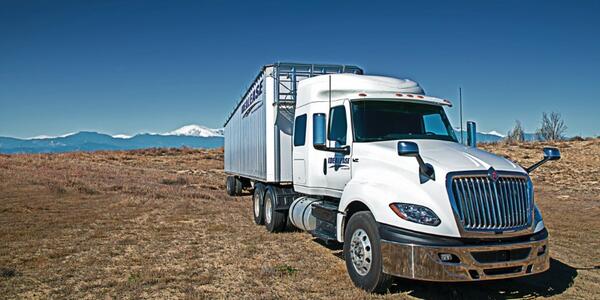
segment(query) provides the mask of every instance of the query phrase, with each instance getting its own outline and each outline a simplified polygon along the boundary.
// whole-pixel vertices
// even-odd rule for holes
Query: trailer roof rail
[[[278,62],[273,64],[264,65],[249,87],[228,117],[224,124],[225,127],[235,113],[254,85],[261,77],[267,68],[273,67],[273,72],[272,76],[275,80],[275,99],[277,107],[286,111],[282,115],[294,117],[293,116],[297,92],[297,83],[301,80],[315,76],[329,74],[345,73],[360,74],[365,73],[360,67],[351,65],[319,64],[296,63],[290,62]]]

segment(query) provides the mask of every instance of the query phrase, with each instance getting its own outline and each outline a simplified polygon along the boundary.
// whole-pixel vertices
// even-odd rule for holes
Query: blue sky
[[[543,110],[560,112],[568,125],[567,135],[600,135],[600,1],[334,1],[2,1],[0,5],[0,136],[29,137],[39,135],[57,135],[85,129],[108,133],[165,132],[190,123],[219,127],[262,65],[278,61],[357,64],[365,69],[366,73],[410,78],[419,82],[429,94],[457,101],[457,87],[463,87],[465,119],[476,120],[481,131],[508,131],[518,118],[529,133],[538,126]],[[447,111],[454,125],[459,126],[456,106]]]

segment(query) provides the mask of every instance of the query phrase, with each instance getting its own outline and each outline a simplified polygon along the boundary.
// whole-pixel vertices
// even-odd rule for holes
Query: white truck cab
[[[225,168],[232,176],[228,177],[228,193],[235,195],[245,188],[253,191],[254,218],[257,224],[265,224],[269,231],[283,231],[287,223],[309,232],[314,236],[327,242],[343,243],[345,259],[350,277],[357,286],[368,291],[381,292],[387,290],[393,276],[434,281],[469,281],[516,277],[543,272],[549,268],[547,233],[540,214],[534,203],[533,186],[527,174],[546,161],[558,159],[560,155],[557,148],[544,148],[544,161],[526,169],[506,159],[475,148],[474,123],[470,124],[470,145],[459,144],[443,108],[451,105],[450,101],[425,95],[423,89],[414,81],[388,77],[363,75],[361,69],[353,66],[280,64],[265,67],[257,78],[266,78],[258,86],[266,86],[263,99],[256,97],[265,107],[265,117],[256,117],[260,122],[257,128],[265,131],[265,149],[243,149],[249,142],[237,141],[235,137],[249,138],[240,131],[254,126],[255,121],[246,120],[250,115],[238,107],[227,121],[225,129]],[[275,166],[279,179],[255,176],[244,171],[247,167],[235,165],[240,156],[251,156],[262,152],[266,155],[264,167]],[[281,90],[290,90],[290,102],[281,101]],[[273,146],[268,142],[273,131]],[[315,74],[320,66],[322,71],[320,75]]]

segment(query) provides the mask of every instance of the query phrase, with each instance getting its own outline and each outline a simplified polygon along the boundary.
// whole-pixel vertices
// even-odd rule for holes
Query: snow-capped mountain
[[[193,124],[191,125],[187,125],[173,131],[162,134],[165,135],[189,136],[205,137],[219,137],[223,136],[223,129],[213,129],[198,125]]]
[[[125,139],[129,139],[133,137],[132,136],[124,134],[119,134],[115,135],[112,135],[113,138]]]
[[[478,142],[497,142],[503,139],[505,137],[497,133],[496,131],[485,133],[487,132],[477,132],[476,134],[476,138]],[[461,140],[461,132],[459,128],[458,128],[454,130],[457,137],[460,142]],[[468,131],[464,130],[462,132],[462,136],[465,141],[467,137],[467,132]]]
[[[503,138],[507,136],[494,130],[493,130],[489,132],[481,132],[484,134],[491,135],[495,135]]]
[[[181,127],[175,130],[163,133],[140,133],[132,135],[124,134],[118,134],[110,135],[114,138],[123,139],[129,139],[135,136],[140,134],[157,135],[170,136],[168,135],[183,136],[208,137],[223,137],[224,133],[224,129],[213,129],[203,126],[194,124],[190,124]],[[47,135],[41,135],[24,139],[27,140],[42,140],[59,138],[63,138],[77,134],[79,132],[72,132],[66,134],[53,136]]]
[[[70,136],[75,134],[78,132],[73,132],[69,133],[57,136],[41,135],[29,138],[31,140],[40,140],[47,139],[62,138]]]

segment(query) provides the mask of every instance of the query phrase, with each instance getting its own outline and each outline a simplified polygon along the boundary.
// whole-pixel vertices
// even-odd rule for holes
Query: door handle
[[[327,175],[327,158],[325,158],[323,162],[323,174],[326,175]]]

